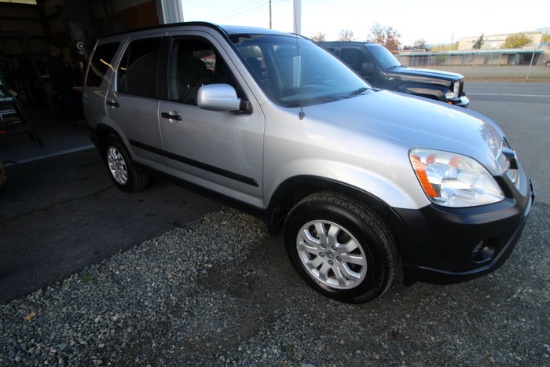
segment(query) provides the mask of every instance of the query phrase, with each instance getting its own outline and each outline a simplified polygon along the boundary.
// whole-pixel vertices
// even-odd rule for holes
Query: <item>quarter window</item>
[[[114,43],[110,43],[99,45],[97,46],[89,66],[86,79],[86,86],[93,87],[99,87],[104,79],[107,72],[109,68],[114,69],[111,63],[115,53],[119,46],[119,41]]]

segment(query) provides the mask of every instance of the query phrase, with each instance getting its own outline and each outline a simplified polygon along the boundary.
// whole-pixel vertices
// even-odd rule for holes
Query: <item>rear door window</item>
[[[158,96],[158,75],[160,50],[162,38],[151,38],[132,41],[125,52],[117,71],[117,90],[120,92],[133,95],[154,98]]]

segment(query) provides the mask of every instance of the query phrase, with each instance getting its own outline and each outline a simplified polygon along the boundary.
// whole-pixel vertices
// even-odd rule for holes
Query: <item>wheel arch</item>
[[[110,126],[105,124],[99,124],[93,129],[92,134],[92,140],[97,149],[102,152],[105,147],[105,145],[109,136],[114,136],[122,142],[127,147],[126,143],[122,137],[122,135]],[[104,158],[102,153],[101,156],[104,161],[105,157]],[[132,154],[129,148],[128,151]]]
[[[400,243],[407,238],[407,232],[405,224],[401,218],[393,208],[376,196],[368,192],[353,186],[340,182],[326,178],[313,176],[296,176],[286,180],[277,188],[272,196],[267,209],[267,215],[266,222],[271,233],[278,233],[281,229],[285,219],[290,210],[302,199],[314,193],[322,191],[329,191],[342,194],[363,203],[378,214],[389,227],[395,239],[399,252],[400,250]]]

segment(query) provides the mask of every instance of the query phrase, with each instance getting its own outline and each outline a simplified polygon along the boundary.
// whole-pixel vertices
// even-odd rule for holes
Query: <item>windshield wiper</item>
[[[348,97],[340,96],[331,95],[327,96],[323,96],[314,98],[305,99],[303,100],[299,100],[292,102],[286,103],[285,106],[290,108],[295,107],[314,105],[315,104],[331,102],[341,100],[346,98]]]
[[[362,87],[348,94],[351,96],[358,95],[363,93],[369,89],[370,88]]]

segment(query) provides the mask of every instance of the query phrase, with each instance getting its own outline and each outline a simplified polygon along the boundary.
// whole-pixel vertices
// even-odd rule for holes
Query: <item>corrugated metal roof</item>
[[[37,1],[35,0],[0,0],[0,3],[9,3],[22,4],[33,5],[37,5]]]

